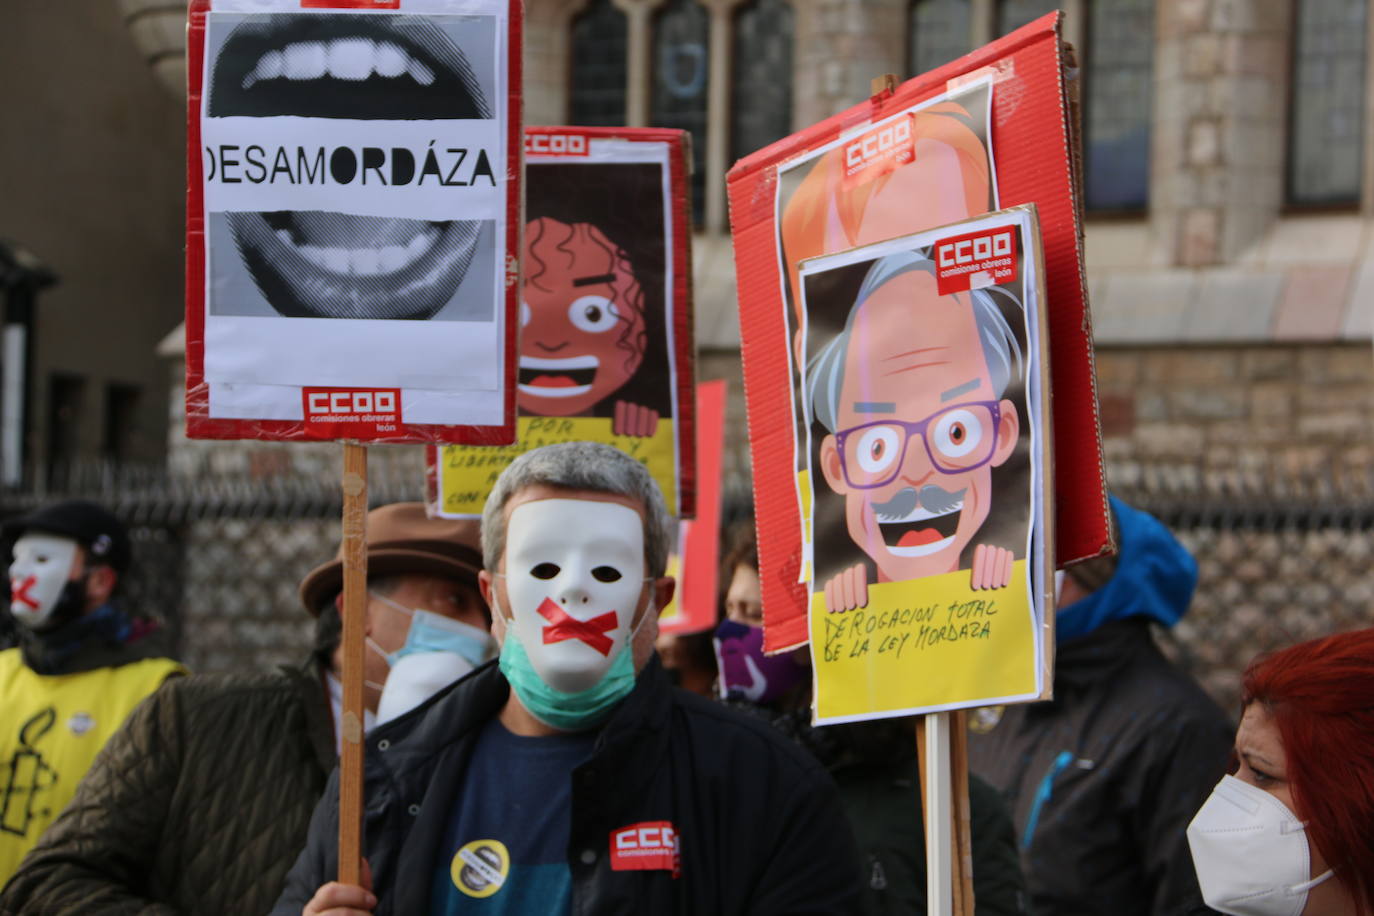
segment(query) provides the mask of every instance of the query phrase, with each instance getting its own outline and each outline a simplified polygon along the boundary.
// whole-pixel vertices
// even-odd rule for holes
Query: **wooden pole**
[[[341,883],[360,886],[362,882],[362,827],[364,760],[363,725],[364,717],[364,675],[366,587],[367,451],[363,444],[345,441],[342,482],[343,503],[342,522],[343,564],[342,661],[343,701],[340,770],[338,879]]]
[[[955,900],[955,916],[974,916],[975,908],[971,846],[971,818],[968,788],[967,739],[967,710],[959,710],[951,714],[951,777],[953,785],[953,849]]]

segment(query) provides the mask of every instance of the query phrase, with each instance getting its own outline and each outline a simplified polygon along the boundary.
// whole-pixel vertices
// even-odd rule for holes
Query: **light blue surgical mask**
[[[633,663],[634,628],[602,677],[594,686],[576,693],[560,691],[548,685],[536,672],[512,624],[508,619],[498,665],[522,704],[536,719],[553,728],[569,732],[584,731],[598,726],[608,718],[618,703],[632,691],[637,681]],[[649,607],[641,618],[640,624],[654,611]]]
[[[426,610],[409,608],[386,596],[369,591],[371,597],[411,617],[411,624],[405,641],[402,646],[393,652],[385,652],[369,636],[366,643],[392,666],[400,659],[410,654],[433,652],[449,652],[459,655],[475,667],[486,661],[495,642],[487,630]]]

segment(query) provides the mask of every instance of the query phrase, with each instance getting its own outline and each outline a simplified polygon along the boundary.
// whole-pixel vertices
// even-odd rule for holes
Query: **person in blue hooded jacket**
[[[1118,555],[1070,566],[1060,588],[1053,700],[1047,702],[976,710],[970,717],[969,756],[971,769],[1003,792],[1013,817],[1033,913],[1156,916],[1206,912],[1191,864],[1184,830],[1228,765],[1232,727],[1225,714],[1190,677],[1168,661],[1154,644],[1151,626],[1172,627],[1187,611],[1197,583],[1197,563],[1159,520],[1114,498],[1110,501],[1118,532]]]

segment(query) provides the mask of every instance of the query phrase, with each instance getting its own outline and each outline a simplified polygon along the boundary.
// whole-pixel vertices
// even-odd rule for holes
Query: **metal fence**
[[[1374,475],[1361,479],[1217,476],[1193,467],[1120,465],[1111,469],[1114,491],[1164,520],[1199,560],[1200,585],[1190,614],[1160,641],[1176,662],[1191,672],[1230,712],[1235,710],[1240,672],[1255,654],[1322,634],[1374,624],[1374,579],[1369,572],[1374,553]],[[75,494],[105,503],[131,523],[136,561],[125,588],[130,606],[164,618],[189,666],[200,672],[254,669],[302,660],[309,646],[313,623],[296,599],[296,586],[307,571],[335,554],[341,505],[336,476],[178,476],[152,472],[105,473],[72,478],[42,494],[0,494],[0,517],[16,514],[47,500]],[[375,466],[370,476],[371,504],[423,497],[423,480],[412,464]],[[748,495],[747,479],[737,469],[725,483],[731,505]]]

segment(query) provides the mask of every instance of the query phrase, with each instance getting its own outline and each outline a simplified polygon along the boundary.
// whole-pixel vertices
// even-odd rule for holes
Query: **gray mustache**
[[[907,487],[899,491],[887,502],[871,504],[879,521],[903,519],[921,506],[933,514],[942,514],[951,510],[965,498],[966,488],[951,492],[931,483],[922,487],[919,492],[915,488]]]

